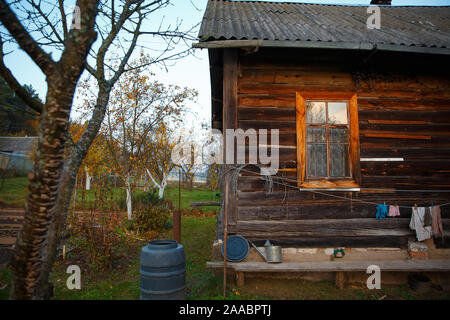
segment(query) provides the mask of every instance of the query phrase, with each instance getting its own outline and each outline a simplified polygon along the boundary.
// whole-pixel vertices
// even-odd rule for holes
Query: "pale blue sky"
[[[168,68],[168,72],[159,68],[154,68],[153,71],[156,72],[158,80],[167,84],[175,84],[183,86],[187,86],[199,90],[199,98],[197,104],[190,107],[200,115],[196,119],[205,121],[209,121],[210,111],[210,93],[209,70],[207,51],[198,49],[195,55],[184,58]],[[25,53],[20,50],[14,50],[14,52],[6,57],[5,61],[6,65],[10,68],[21,84],[31,84],[38,92],[41,98],[45,100],[46,88],[45,78],[37,67]],[[159,18],[164,18],[166,24],[174,24],[178,19],[182,19],[183,25],[187,28],[197,24],[201,21],[206,4],[208,0],[174,0],[172,6],[158,12]],[[273,2],[293,2],[335,4],[368,5],[371,0],[317,0],[291,1],[287,0],[279,1],[274,0]],[[393,5],[450,5],[450,0],[393,0]],[[158,42],[146,41],[146,46],[158,46]],[[156,20],[148,24],[159,23],[160,19]]]

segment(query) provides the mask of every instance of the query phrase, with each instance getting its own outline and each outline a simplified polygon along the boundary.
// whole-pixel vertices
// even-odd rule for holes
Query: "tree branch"
[[[142,17],[143,16],[139,15],[139,20],[135,31],[133,35],[132,41],[128,49],[117,70],[114,74],[112,78],[110,79],[110,83],[113,84],[117,81],[124,71],[125,67],[128,63],[128,61],[135,47],[136,47],[137,41],[139,37],[139,32],[141,25],[142,21]]]
[[[49,75],[54,67],[55,63],[47,53],[40,48],[20,22],[14,13],[9,7],[5,0],[0,0],[0,20],[4,27],[8,30],[11,35],[17,42],[22,50],[24,50],[39,67],[45,75]]]
[[[98,4],[99,0],[92,1],[88,0],[78,0],[76,5],[80,8],[80,30],[75,28],[70,31],[65,42],[65,48],[57,65],[63,68],[59,71],[67,77],[78,77],[78,73],[82,72],[86,65],[86,57],[88,54],[92,44],[95,40],[97,36],[95,29],[94,31],[95,20],[98,10]]]
[[[116,37],[129,15],[130,0],[125,2],[122,12],[119,17],[117,24],[112,24],[110,32],[107,36],[102,42],[98,51],[97,58],[97,72],[98,74],[97,79],[101,78],[103,79],[105,78],[104,69],[104,61],[106,53],[109,47]]]
[[[62,21],[63,33],[64,39],[67,39],[68,34],[68,30],[67,21],[65,14],[63,0],[59,0],[59,8],[61,16]]]
[[[40,113],[41,113],[43,109],[43,105],[39,99],[32,97],[28,91],[19,83],[11,72],[4,63],[3,41],[0,36],[0,74],[4,80],[8,83],[9,87],[32,109]]]
[[[65,41],[61,37],[53,24],[50,20],[48,16],[43,12],[40,6],[40,4],[36,4],[33,0],[31,3],[31,4],[37,11],[47,24],[50,28],[56,37],[58,41],[58,42],[62,44]],[[49,37],[49,39],[51,35],[50,33]]]
[[[157,188],[161,188],[161,185],[157,183],[155,179],[153,177],[149,170],[146,168],[146,171],[148,175],[151,179],[154,184]]]

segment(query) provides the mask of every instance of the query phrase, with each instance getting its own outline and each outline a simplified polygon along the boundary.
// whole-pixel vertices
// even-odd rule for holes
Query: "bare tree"
[[[57,199],[58,191],[58,182],[61,175],[68,120],[77,83],[85,66],[86,58],[92,44],[96,38],[94,23],[98,8],[98,1],[80,0],[76,3],[80,11],[80,29],[73,29],[67,32],[63,50],[59,61],[54,61],[29,34],[5,0],[0,0],[0,20],[11,36],[39,67],[46,76],[48,88],[45,104],[41,104],[17,87],[18,83],[2,63],[2,73],[13,89],[17,89],[17,94],[33,108],[41,113],[39,128],[38,146],[34,170],[29,176],[29,193],[26,201],[24,222],[17,240],[13,262],[12,297],[17,299],[36,298],[37,285],[40,274],[46,234]]]
[[[17,95],[33,109],[41,113],[38,156],[33,173],[30,177],[29,194],[27,202],[25,222],[17,243],[13,267],[13,284],[11,296],[18,299],[47,299],[50,287],[49,276],[57,254],[57,250],[64,227],[78,170],[102,124],[112,89],[122,74],[130,69],[128,62],[134,51],[138,47],[142,36],[161,37],[167,45],[148,63],[133,67],[137,68],[178,58],[188,54],[188,50],[174,53],[170,52],[178,41],[193,40],[188,31],[180,32],[180,23],[163,29],[161,25],[155,30],[144,30],[143,25],[151,14],[169,5],[171,0],[134,0],[110,1],[77,0],[76,7],[80,11],[79,28],[69,28],[67,6],[64,0],[43,3],[37,0],[14,1],[9,4],[4,0],[0,0],[0,21],[7,31],[0,40],[0,73]],[[3,42],[16,42],[33,60],[46,76],[48,88],[45,105],[27,94],[4,63]],[[70,114],[75,88],[84,67],[95,80],[97,85],[95,101],[87,127],[78,141],[74,143],[67,131],[67,122]],[[43,49],[62,56],[58,62],[54,62],[51,55]],[[67,140],[66,158],[63,160],[64,148]],[[98,33],[98,41],[92,45]],[[20,21],[26,21],[27,25],[23,26]]]

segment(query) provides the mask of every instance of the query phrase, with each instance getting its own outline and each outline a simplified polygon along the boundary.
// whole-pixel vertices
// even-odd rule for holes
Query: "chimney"
[[[371,0],[370,5],[391,5],[391,0]]]

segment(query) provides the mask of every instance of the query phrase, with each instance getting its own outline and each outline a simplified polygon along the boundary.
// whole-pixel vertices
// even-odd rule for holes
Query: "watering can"
[[[281,254],[282,250],[281,251],[281,246],[275,246],[271,244],[269,240],[267,240],[264,246],[265,248],[265,254],[258,249],[252,242],[250,242],[252,245],[260,255],[264,258],[267,263],[278,263],[282,262],[281,258]]]

